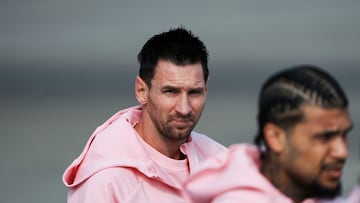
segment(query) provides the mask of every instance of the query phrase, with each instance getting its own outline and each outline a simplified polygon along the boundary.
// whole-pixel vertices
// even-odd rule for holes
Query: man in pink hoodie
[[[283,70],[271,76],[263,85],[259,96],[258,133],[255,139],[257,147],[249,144],[237,144],[230,147],[228,151],[219,154],[205,162],[184,184],[184,194],[190,203],[233,203],[237,202],[248,203],[262,203],[341,202],[345,201],[340,197],[342,168],[348,155],[348,149],[346,137],[353,126],[348,107],[348,100],[342,88],[334,78],[322,69],[311,65],[301,65]],[[360,192],[353,191],[353,197],[348,201],[356,201],[355,194]]]
[[[138,55],[140,70],[135,82],[135,96],[140,105],[122,110],[118,112],[102,125],[97,128],[87,143],[83,151],[64,172],[63,179],[66,186],[70,188],[68,195],[68,202],[107,203],[135,203],[158,202],[175,203],[184,202],[181,190],[181,186],[183,182],[203,160],[224,150],[225,147],[206,136],[192,131],[199,119],[205,105],[208,89],[208,52],[203,42],[189,31],[181,27],[155,35],[146,42]]]

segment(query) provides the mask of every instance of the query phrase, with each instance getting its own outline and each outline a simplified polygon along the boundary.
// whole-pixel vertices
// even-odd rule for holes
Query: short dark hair
[[[167,60],[177,65],[185,65],[194,64],[200,62],[203,70],[204,80],[207,81],[209,73],[208,66],[208,52],[206,47],[202,41],[189,30],[186,30],[183,26],[178,28],[173,28],[166,32],[155,35],[146,42],[138,55],[138,61],[140,65],[139,75],[146,83],[151,88],[151,81],[154,76],[155,72],[155,68],[159,60]]]
[[[255,144],[261,147],[267,143],[264,140],[263,129],[266,123],[273,123],[286,130],[290,129],[303,119],[303,113],[301,110],[301,106],[305,104],[312,104],[326,109],[335,108],[346,108],[348,105],[348,100],[345,93],[335,78],[325,71],[318,67],[313,65],[300,65],[282,70],[270,77],[263,85],[260,92],[258,103],[258,113],[257,117],[258,125],[258,132],[255,138]]]

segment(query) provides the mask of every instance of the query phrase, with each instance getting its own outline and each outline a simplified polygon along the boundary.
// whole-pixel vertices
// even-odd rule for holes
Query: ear
[[[138,76],[136,77],[135,86],[135,95],[138,102],[142,105],[146,104],[147,102],[148,87],[147,86],[145,82]]]
[[[205,82],[205,91],[207,95],[208,93],[208,84],[210,77],[211,76],[208,76],[208,80],[206,81]]]
[[[272,123],[267,123],[264,127],[264,137],[268,146],[270,149],[272,151],[278,154],[279,153],[280,153],[285,149],[286,145],[286,132],[281,128],[279,126]]]

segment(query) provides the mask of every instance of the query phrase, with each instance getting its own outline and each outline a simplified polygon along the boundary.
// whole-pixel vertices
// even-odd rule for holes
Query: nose
[[[342,136],[337,136],[335,140],[334,138],[333,144],[332,142],[331,154],[334,158],[339,159],[345,160],[348,156],[348,146],[346,138]]]
[[[183,116],[190,114],[192,108],[191,107],[190,101],[188,96],[187,94],[183,94],[179,97],[176,107],[176,111],[182,115],[185,115]]]

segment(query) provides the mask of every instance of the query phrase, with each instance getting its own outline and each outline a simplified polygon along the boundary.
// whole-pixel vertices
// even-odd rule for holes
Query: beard
[[[193,129],[193,127],[181,129],[175,129],[171,126],[170,125],[166,125],[162,130],[162,133],[164,137],[166,137],[171,140],[180,140],[187,139],[191,133],[191,132]]]
[[[155,122],[155,126],[160,133],[166,138],[170,140],[187,140],[191,133],[197,123],[198,119],[196,119],[193,115],[189,115],[185,116],[175,115],[177,116],[171,117],[167,120],[170,121],[174,119],[181,119],[188,120],[191,124],[192,125],[185,126],[182,128],[177,128],[172,125],[171,126],[171,122],[164,122],[163,124],[159,122]]]
[[[340,195],[342,191],[342,184],[340,183],[334,188],[330,188],[322,186],[319,182],[315,181],[309,186],[309,193],[308,197],[324,199],[333,199],[339,196],[341,196]]]

